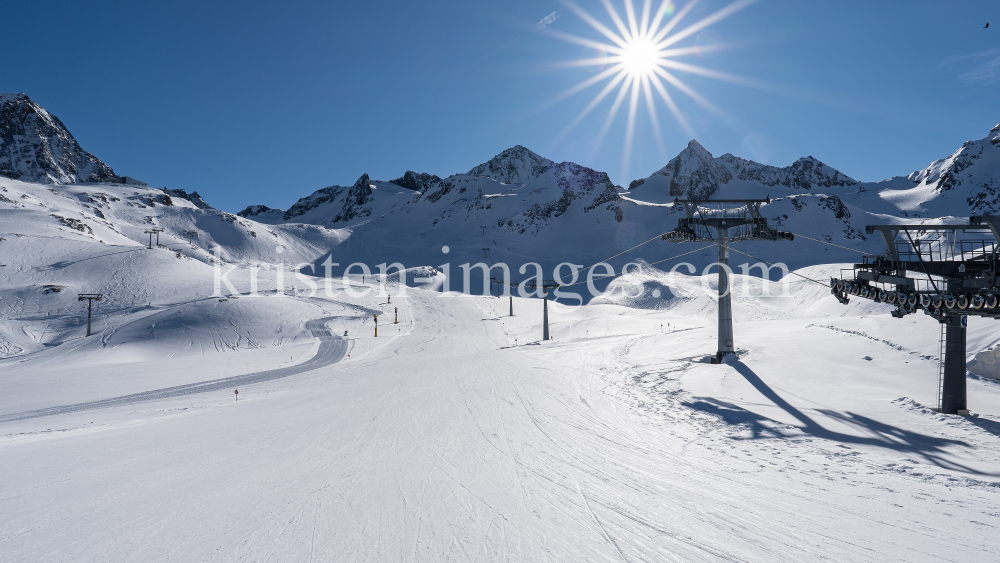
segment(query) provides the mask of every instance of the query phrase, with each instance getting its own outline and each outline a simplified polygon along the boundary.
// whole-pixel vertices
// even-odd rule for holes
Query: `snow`
[[[716,366],[702,361],[715,350],[713,279],[643,268],[614,281],[602,297],[581,308],[549,302],[553,341],[540,342],[541,300],[514,298],[515,317],[507,317],[508,299],[439,293],[440,281],[425,288],[399,286],[396,277],[358,298],[339,280],[310,298],[304,291],[275,291],[273,278],[261,278],[258,297],[213,298],[208,265],[140,247],[122,269],[109,268],[109,247],[86,237],[42,248],[36,235],[12,237],[45,265],[77,258],[55,282],[109,285],[116,278],[118,290],[155,302],[127,307],[116,301],[97,303],[96,336],[85,339],[74,288],[48,295],[21,289],[45,266],[4,273],[4,328],[27,350],[0,360],[0,516],[0,550],[11,560],[473,560],[562,561],[986,560],[1000,547],[993,529],[1000,524],[1000,382],[969,379],[969,405],[979,418],[941,416],[929,410],[937,395],[936,322],[923,316],[894,319],[872,302],[841,307],[825,288],[798,278],[785,296],[758,297],[762,280],[736,275],[733,294],[739,360]],[[991,321],[971,320],[970,355],[998,343]],[[660,299],[630,297],[651,284],[672,289]],[[242,293],[248,292],[248,268],[240,267],[230,276]],[[816,280],[840,268],[833,264],[799,272]],[[379,338],[372,336],[375,312],[379,312]]]
[[[764,215],[791,232],[848,247],[840,250],[814,241],[740,243],[731,249],[795,267],[783,281],[750,276],[733,253],[732,301],[737,355],[716,366],[705,360],[716,351],[716,275],[703,268],[715,259],[715,247],[689,255],[694,271],[657,261],[697,247],[662,243],[654,236],[677,225],[667,177],[656,175],[624,194],[601,173],[515,147],[472,171],[441,180],[410,174],[428,186],[419,192],[362,176],[354,186],[321,189],[286,212],[250,208],[238,217],[159,190],[114,184],[47,185],[0,178],[0,545],[3,561],[369,561],[985,561],[1000,550],[1000,383],[984,373],[995,367],[1000,334],[993,320],[971,318],[968,335],[970,417],[937,414],[939,323],[921,314],[892,319],[888,306],[857,298],[842,306],[822,283],[883,243],[860,226],[903,221],[901,214],[969,210],[962,194],[935,196],[905,177],[861,185],[811,158],[787,168],[761,167],[728,155],[711,160],[733,177],[717,193],[736,198],[775,189]],[[481,261],[485,245],[515,268],[524,262],[593,264],[650,238],[656,241],[617,259],[636,264],[590,300],[585,283],[559,291],[583,295],[548,302],[552,341],[541,341],[542,300],[510,299],[442,292],[462,286],[459,263]],[[304,263],[323,273],[326,258],[347,264],[403,261],[409,270],[382,279],[357,275],[325,282],[293,274]],[[958,179],[988,178],[993,156],[981,156]],[[88,339],[82,292],[101,292]],[[147,248],[150,227],[162,228],[159,247]],[[699,144],[685,164],[712,158]],[[800,190],[803,178],[829,184]],[[225,272],[237,296],[217,277]]]

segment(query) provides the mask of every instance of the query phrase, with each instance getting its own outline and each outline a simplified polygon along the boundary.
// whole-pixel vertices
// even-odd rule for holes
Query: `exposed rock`
[[[251,205],[236,214],[239,216],[246,218],[255,218],[258,216],[267,214],[270,215],[283,215],[286,211],[279,209],[274,209],[264,205]]]
[[[733,176],[722,163],[716,161],[709,152],[696,141],[692,140],[685,149],[659,172],[670,178],[670,195],[692,199],[707,199],[718,190],[721,184],[725,184],[732,180]]]
[[[196,192],[191,192],[189,195],[184,189],[168,189],[164,188],[163,192],[169,196],[186,200],[191,202],[200,209],[211,209],[211,206]]]
[[[789,167],[778,167],[766,165],[737,157],[731,154],[727,154],[718,158],[733,170],[737,178],[741,180],[755,181],[767,186],[781,186],[797,190],[804,190],[808,191],[818,187],[828,188],[836,186],[840,187],[857,185],[857,181],[828,166],[811,156],[799,159]]]
[[[434,185],[441,182],[441,178],[435,175],[431,175],[426,173],[416,173],[412,171],[407,171],[403,177],[390,181],[390,183],[409,189],[422,192]]]
[[[323,204],[335,199],[345,188],[338,186],[331,186],[318,190],[309,196],[300,199],[286,211],[283,216],[283,221],[288,221],[294,218],[302,215]]]
[[[54,184],[109,181],[117,179],[112,169],[95,156],[83,150],[58,118],[22,94],[0,94],[0,175],[25,181]]]
[[[367,173],[362,175],[348,191],[344,207],[341,211],[332,221],[334,223],[349,221],[356,218],[369,216],[372,211],[364,206],[369,200],[373,192],[371,182]]]
[[[542,157],[520,145],[515,146],[504,151],[489,161],[470,170],[467,175],[474,176],[486,176],[507,184],[520,183],[526,183],[546,173],[555,163]]]

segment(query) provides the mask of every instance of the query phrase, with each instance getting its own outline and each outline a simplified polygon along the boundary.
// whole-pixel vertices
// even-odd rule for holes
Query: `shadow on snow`
[[[846,444],[873,446],[920,456],[929,462],[940,467],[972,474],[996,476],[1000,474],[985,473],[948,460],[946,448],[950,446],[973,447],[964,441],[931,436],[895,427],[855,413],[844,413],[828,410],[817,411],[824,415],[861,430],[865,436],[856,436],[826,429],[803,412],[786,401],[769,386],[750,368],[740,361],[729,364],[759,392],[770,401],[800,422],[799,429],[815,437]],[[733,404],[709,398],[700,398],[683,404],[689,408],[715,415],[728,424],[748,427],[754,439],[769,436],[783,436],[766,423],[775,421]],[[969,418],[971,423],[995,435],[1000,436],[1000,423],[983,419]]]

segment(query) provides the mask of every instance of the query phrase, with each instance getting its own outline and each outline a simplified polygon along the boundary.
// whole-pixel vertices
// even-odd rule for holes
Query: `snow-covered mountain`
[[[735,156],[729,153],[716,158],[695,140],[691,140],[685,149],[662,168],[647,178],[635,180],[629,186],[630,192],[635,189],[634,196],[656,202],[667,202],[676,198],[699,199],[717,199],[733,197],[764,197],[768,194],[779,196],[786,194],[791,190],[796,193],[836,190],[857,185],[857,181],[830,167],[811,156],[800,159],[788,167],[769,166]]]
[[[613,184],[606,174],[571,162],[556,163],[518,145],[467,171],[444,178],[408,171],[402,178],[388,182],[373,180],[366,174],[351,186],[331,186],[312,193],[284,211],[250,205],[239,215],[266,223],[308,223],[349,230],[351,237],[325,257],[343,267],[353,262],[418,264],[506,262],[516,274],[523,263],[538,262],[549,271],[563,261],[586,266],[622,252],[677,226],[678,210],[672,203],[677,196],[774,198],[764,211],[775,223],[812,238],[858,248],[855,253],[803,239],[793,247],[756,242],[746,245],[746,253],[771,262],[784,262],[794,267],[855,259],[858,252],[878,252],[880,240],[868,241],[862,230],[874,218],[850,198],[859,193],[858,182],[811,157],[784,168],[764,165],[730,155],[715,158],[694,140],[679,156],[648,178],[633,182],[629,191]],[[656,242],[612,262],[616,269],[635,259],[656,262],[692,249]],[[700,268],[714,261],[714,253],[709,250],[686,258]]]
[[[395,180],[380,181],[363,174],[350,186],[328,186],[298,200],[286,210],[253,204],[234,216],[211,208],[200,195],[182,190],[112,189],[107,184],[81,184],[56,190],[69,199],[94,198],[97,192],[126,202],[140,196],[154,203],[165,197],[177,205],[149,220],[165,226],[172,237],[183,240],[185,231],[199,231],[201,253],[218,244],[224,261],[309,262],[321,274],[327,261],[335,264],[331,272],[336,276],[351,263],[401,263],[409,267],[482,262],[508,264],[516,278],[522,265],[538,261],[549,274],[560,262],[588,266],[617,255],[611,264],[619,269],[630,261],[661,262],[695,247],[659,242],[657,236],[676,227],[680,209],[672,205],[675,198],[772,198],[762,211],[774,225],[801,236],[793,243],[750,242],[739,244],[740,260],[782,262],[793,268],[836,262],[854,262],[861,253],[882,253],[882,240],[865,235],[866,224],[992,212],[999,206],[995,178],[1000,167],[1000,127],[984,139],[967,143],[951,157],[933,163],[925,170],[875,183],[860,182],[812,157],[801,158],[787,167],[769,166],[728,154],[716,157],[695,140],[651,176],[631,182],[628,190],[614,184],[607,174],[572,162],[557,163],[521,146],[512,147],[465,172],[443,178],[426,172],[407,171]],[[142,243],[147,217],[99,207],[75,209],[67,219],[101,225],[122,234],[133,244]],[[39,147],[49,147],[47,138],[73,139],[56,119],[22,95],[4,97],[4,112],[22,117],[9,123],[58,125],[59,135],[32,130]],[[291,241],[283,246],[299,250],[280,256],[258,237],[263,231]],[[706,249],[685,257],[699,269],[715,261],[714,250]],[[17,188],[22,195],[50,206],[48,190],[25,186]],[[32,180],[38,186],[57,181],[78,181],[62,167],[60,173]],[[199,218],[209,216],[234,226],[225,236]],[[0,192],[0,203],[24,203]],[[641,249],[624,252],[650,240]]]
[[[995,214],[1000,212],[1000,123],[982,139],[967,142],[949,157],[935,161],[925,168],[903,177],[895,178],[873,185],[879,197],[908,216],[935,217],[946,215],[960,216],[978,214]]]
[[[32,182],[54,184],[69,184],[79,182],[99,182],[112,180],[117,178],[111,168],[95,156],[82,149],[74,138],[58,118],[47,111],[24,94],[0,94],[0,176]]]
[[[240,212],[240,216],[274,224],[306,223],[350,231],[351,237],[329,254],[341,269],[353,262],[371,264],[399,262],[408,265],[438,265],[445,260],[457,265],[466,262],[505,262],[516,270],[522,263],[534,261],[554,265],[564,260],[584,264],[595,253],[616,250],[619,243],[631,243],[631,235],[615,232],[624,222],[619,191],[606,174],[570,162],[554,163],[519,145],[468,171],[445,178],[409,171],[402,177],[388,182],[373,180],[365,173],[351,186],[329,186],[301,199],[284,212],[253,205]]]

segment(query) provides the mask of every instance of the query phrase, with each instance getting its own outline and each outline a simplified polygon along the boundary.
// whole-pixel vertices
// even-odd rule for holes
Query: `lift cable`
[[[866,255],[869,253],[860,250],[847,247],[835,244],[825,241],[808,237],[795,233],[791,233],[797,238],[801,238],[817,242],[839,248]]]
[[[661,238],[663,235],[658,235],[652,238],[633,247],[619,253],[613,256],[600,261],[587,267],[588,268],[583,268],[584,271],[588,270],[599,264],[608,262],[608,261],[627,253],[653,241]]]
[[[789,273],[793,274],[828,288],[831,287],[829,284],[810,278],[789,269]],[[774,267],[774,264],[760,259],[730,247],[729,250],[733,251],[763,263],[767,264],[772,267]]]
[[[709,245],[704,247],[674,256],[648,264],[650,266],[671,260],[714,247],[714,245]],[[589,282],[602,279],[618,277],[627,273],[623,270],[621,273],[602,276],[590,279]],[[587,280],[567,285],[561,285],[560,289],[577,285],[588,283]]]

